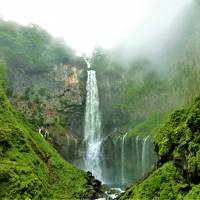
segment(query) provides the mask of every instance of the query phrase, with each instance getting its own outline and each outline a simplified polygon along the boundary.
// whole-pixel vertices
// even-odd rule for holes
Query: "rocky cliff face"
[[[78,156],[78,152],[74,151],[82,138],[85,96],[86,68],[77,65],[61,64],[50,68],[41,69],[41,68],[25,70],[14,68],[9,68],[8,77],[8,94],[12,103],[15,107],[23,116],[34,124],[36,129],[40,127],[45,127],[49,132],[52,142],[55,146],[63,155],[67,160],[74,160]]]

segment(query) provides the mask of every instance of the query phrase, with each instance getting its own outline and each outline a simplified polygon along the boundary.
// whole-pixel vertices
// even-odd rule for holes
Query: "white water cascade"
[[[93,70],[89,70],[90,66],[88,62],[88,64],[87,81],[86,91],[87,89],[86,106],[85,116],[84,135],[84,139],[86,150],[85,160],[84,161],[85,165],[85,169],[91,171],[96,178],[100,180],[102,180],[102,176],[101,161],[100,157],[101,155],[100,151],[101,151],[102,138],[101,137],[101,120],[99,108],[99,99],[97,83],[96,76],[96,72]]]
[[[146,170],[146,153],[147,145],[148,145],[147,141],[149,138],[149,136],[148,136],[143,139],[142,152],[142,170],[143,176],[145,174]]]
[[[124,170],[125,166],[125,149],[124,142],[126,137],[128,133],[126,133],[122,138],[122,143],[121,158],[121,175],[122,181],[121,179],[122,185],[125,184],[125,180],[126,182],[125,178],[125,174]]]

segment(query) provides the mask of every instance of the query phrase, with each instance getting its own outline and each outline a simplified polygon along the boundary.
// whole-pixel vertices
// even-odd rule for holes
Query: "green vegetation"
[[[146,200],[155,199],[153,200],[178,199],[183,199],[184,194],[185,194],[189,187],[189,184],[187,184],[182,176],[181,171],[180,169],[176,168],[172,162],[168,162],[161,167],[148,177],[148,178],[137,184],[132,188],[128,189],[125,194],[119,199],[122,200],[129,199]]]
[[[51,67],[55,64],[66,63],[73,62],[73,59],[75,59],[74,52],[69,47],[65,46],[65,43],[61,40],[57,40],[53,38],[45,31],[36,25],[31,25],[27,27],[21,26],[13,22],[6,22],[0,19],[0,45],[1,43],[0,52],[0,56],[4,58],[9,66],[13,68],[21,68],[21,70],[26,70],[27,73],[38,73],[47,72],[49,67]]]
[[[161,162],[164,162],[166,160],[172,159],[178,162],[181,166],[187,173],[187,177],[193,182],[198,182],[199,172],[199,156],[200,150],[198,144],[200,140],[199,128],[200,122],[200,98],[197,98],[192,105],[187,108],[178,111],[171,115],[170,119],[160,131],[155,140],[156,150],[157,148],[158,153],[161,157]]]

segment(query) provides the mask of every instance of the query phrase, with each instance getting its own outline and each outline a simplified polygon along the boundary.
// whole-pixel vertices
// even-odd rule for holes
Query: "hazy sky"
[[[130,37],[135,38],[136,42],[143,42],[160,31],[167,27],[176,16],[184,7],[184,6],[193,0],[15,0],[0,0],[0,15],[6,20],[12,20],[24,25],[31,23],[37,24],[48,31],[54,36],[59,37],[63,37],[70,46],[76,50],[90,53],[95,45],[100,45],[105,48],[109,48],[113,47],[122,41]]]

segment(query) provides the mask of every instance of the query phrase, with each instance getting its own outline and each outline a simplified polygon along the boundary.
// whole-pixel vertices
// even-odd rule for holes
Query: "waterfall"
[[[99,99],[97,83],[96,77],[96,73],[94,70],[90,70],[89,67],[90,66],[88,63],[87,81],[86,92],[87,90],[86,105],[85,117],[84,132],[84,139],[86,150],[85,160],[84,161],[86,170],[88,170],[92,172],[96,178],[102,180],[102,173],[100,160],[101,152],[100,154],[102,140],[101,135],[101,120],[99,108]]]
[[[142,149],[142,173],[144,176],[146,169],[146,153],[147,145],[147,141],[149,137],[148,135],[147,138],[146,136],[143,140]]]
[[[125,149],[124,142],[126,137],[128,133],[126,133],[122,138],[122,142],[121,157],[121,180],[122,184],[125,184],[125,175],[124,171],[125,157]]]
[[[139,148],[139,136],[137,136],[135,142],[136,140],[136,151],[137,163],[140,159]]]
[[[136,168],[137,176],[138,178],[141,171],[141,161],[139,147],[139,136],[136,136],[135,142],[136,148]],[[133,153],[134,155],[134,152]]]
[[[114,141],[114,163],[115,175],[117,176],[114,176],[114,181],[115,183],[119,183],[121,181],[121,177],[118,175],[121,173],[121,169],[119,167],[119,163],[118,165],[119,159],[119,148],[120,136],[118,136]]]

